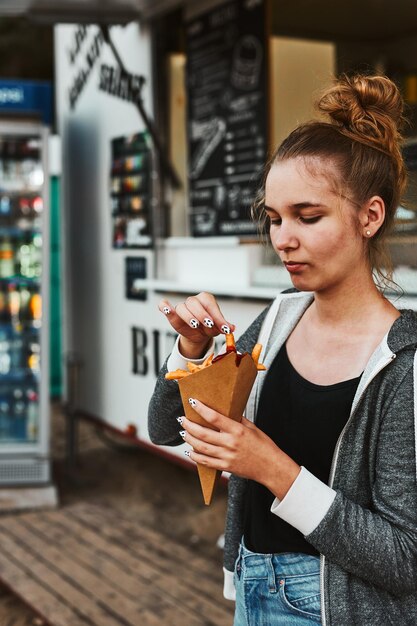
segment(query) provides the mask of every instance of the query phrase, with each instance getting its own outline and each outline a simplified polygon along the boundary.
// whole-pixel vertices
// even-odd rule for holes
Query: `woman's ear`
[[[385,218],[385,204],[383,200],[380,196],[374,196],[368,200],[362,208],[360,212],[360,222],[364,230],[364,234],[368,237],[373,237],[377,232],[384,222]]]

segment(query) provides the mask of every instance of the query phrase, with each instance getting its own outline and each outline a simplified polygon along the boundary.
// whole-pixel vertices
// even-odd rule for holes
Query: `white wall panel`
[[[97,31],[97,26],[90,26],[74,64],[70,62],[69,51],[73,46],[77,25],[58,25],[55,30],[56,72],[56,97],[59,132],[62,136],[63,232],[65,292],[64,302],[65,318],[65,352],[76,352],[82,360],[79,401],[80,408],[123,429],[127,423],[140,420],[143,415],[143,405],[138,404],[138,398],[147,393],[141,376],[131,374],[131,326],[142,326],[148,313],[151,305],[125,299],[124,260],[126,256],[148,256],[151,266],[152,252],[137,250],[113,250],[112,245],[112,231],[109,189],[110,140],[115,137],[143,131],[144,126],[134,105],[99,91],[98,87],[100,62],[116,66],[110,47],[103,45],[100,58],[92,71],[73,111],[69,105],[69,91],[80,68],[86,65],[86,53]],[[125,28],[113,27],[110,33],[129,72],[146,76],[146,82],[143,92],[145,108],[152,118],[150,55],[150,37],[148,31],[133,23]]]

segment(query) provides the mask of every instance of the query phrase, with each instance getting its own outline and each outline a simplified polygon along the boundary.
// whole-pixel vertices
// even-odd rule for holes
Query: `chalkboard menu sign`
[[[112,139],[111,192],[113,227],[113,248],[148,248],[152,245],[151,226],[150,222],[151,216],[150,207],[152,162],[147,133],[138,133],[130,136]]]
[[[260,176],[267,156],[268,116],[267,63],[266,0],[234,0],[218,6],[187,23],[187,73],[190,207],[191,213],[191,231],[194,236],[253,235],[258,231],[250,218],[250,208],[260,181]]]
[[[143,301],[147,300],[147,291],[137,287],[135,281],[138,279],[147,279],[147,261],[146,257],[132,257],[128,256],[125,260],[125,275],[126,299],[140,300]]]

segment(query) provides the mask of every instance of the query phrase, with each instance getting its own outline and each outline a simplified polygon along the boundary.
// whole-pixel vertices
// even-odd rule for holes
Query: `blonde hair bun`
[[[359,141],[370,144],[390,154],[396,153],[398,149],[398,143],[402,140],[401,131],[403,124],[403,100],[399,90],[393,81],[386,77],[378,75],[374,76],[358,75],[351,76],[342,75],[334,84],[323,93],[317,104],[318,111],[328,115],[333,123],[338,126],[340,131]]]

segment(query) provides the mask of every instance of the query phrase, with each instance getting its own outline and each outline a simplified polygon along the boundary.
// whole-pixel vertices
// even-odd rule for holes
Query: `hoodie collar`
[[[390,329],[387,336],[387,342],[388,346],[393,353],[397,353],[401,350],[407,348],[417,348],[417,312],[409,309],[400,309],[400,316],[395,320]]]
[[[417,348],[417,312],[410,309],[399,309],[400,315],[393,323],[383,341],[388,347],[391,352],[395,354],[401,350],[407,348]],[[289,297],[292,301],[299,299],[299,309],[297,313],[295,325],[299,320],[302,315],[314,299],[314,295],[310,292],[294,292],[296,293],[286,295],[285,298]]]

